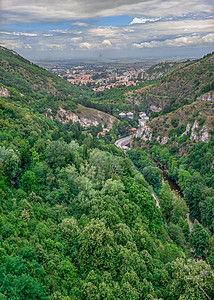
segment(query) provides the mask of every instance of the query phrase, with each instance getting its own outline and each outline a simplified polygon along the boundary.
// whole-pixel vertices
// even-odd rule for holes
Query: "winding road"
[[[129,144],[130,144],[131,141],[133,136],[131,135],[126,137],[125,137],[116,141],[115,144],[116,146],[122,149],[123,149],[123,147]]]

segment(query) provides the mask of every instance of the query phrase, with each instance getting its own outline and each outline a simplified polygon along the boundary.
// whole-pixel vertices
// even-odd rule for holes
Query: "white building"
[[[134,114],[132,112],[128,112],[127,115],[128,118],[133,119],[134,118]]]
[[[118,115],[122,118],[126,117],[126,114],[122,112]]]

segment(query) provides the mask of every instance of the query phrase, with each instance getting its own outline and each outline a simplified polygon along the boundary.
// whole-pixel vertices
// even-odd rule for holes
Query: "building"
[[[104,132],[100,132],[97,134],[97,138],[104,137],[106,133]]]
[[[118,115],[122,118],[126,117],[126,114],[122,112]]]
[[[146,114],[144,112],[140,112],[139,115],[140,118],[142,118],[146,117]]]
[[[128,130],[131,132],[135,132],[136,130],[136,128],[132,128]]]
[[[134,118],[134,114],[132,112],[128,112],[127,115],[128,118],[133,119]]]

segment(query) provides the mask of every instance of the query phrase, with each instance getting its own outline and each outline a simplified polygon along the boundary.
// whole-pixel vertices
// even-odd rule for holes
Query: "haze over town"
[[[200,57],[212,50],[214,40],[212,6],[212,0],[193,0],[189,1],[163,0],[150,0],[146,1],[138,0],[113,0],[106,1],[90,0],[70,0],[58,1],[48,0],[43,3],[35,0],[3,0],[1,7],[2,22],[1,31],[1,45],[16,51],[25,57],[32,60],[66,60],[89,59],[97,60],[114,59],[152,58],[157,57],[161,58],[168,57]]]

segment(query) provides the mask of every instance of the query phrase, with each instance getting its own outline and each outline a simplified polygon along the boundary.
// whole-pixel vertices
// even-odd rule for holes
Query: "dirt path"
[[[193,227],[193,223],[190,218],[189,213],[187,213],[187,218],[189,226],[190,232],[192,231]]]
[[[154,193],[153,191],[152,195],[156,202],[156,206],[160,208],[161,208],[159,202],[159,201],[155,194]]]

